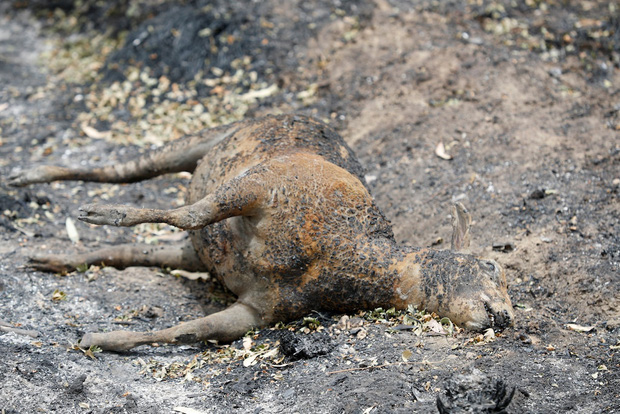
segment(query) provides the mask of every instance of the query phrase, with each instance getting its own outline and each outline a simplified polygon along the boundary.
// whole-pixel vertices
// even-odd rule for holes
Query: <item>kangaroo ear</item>
[[[452,221],[453,231],[451,239],[451,250],[460,250],[468,248],[470,243],[469,234],[472,219],[466,208],[460,203],[458,202],[454,204],[452,214]]]

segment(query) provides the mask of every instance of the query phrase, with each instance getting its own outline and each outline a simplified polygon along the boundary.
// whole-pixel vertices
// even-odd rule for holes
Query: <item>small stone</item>
[[[543,189],[537,189],[533,191],[529,196],[530,199],[543,199],[546,195],[545,190]]]
[[[313,358],[320,355],[326,355],[334,348],[335,344],[327,334],[319,332],[307,335],[294,333],[289,331],[283,331],[280,336],[280,348],[282,353],[294,359],[304,359]]]
[[[607,330],[614,330],[620,327],[620,316],[619,318],[611,319],[610,319],[605,322],[605,326]]]
[[[492,245],[492,249],[496,251],[500,251],[506,253],[511,252],[515,250],[515,244],[511,242],[494,242]]]
[[[68,386],[67,390],[66,390],[68,393],[79,394],[83,392],[84,385],[85,379],[86,381],[87,375],[85,374],[81,374],[81,375],[74,379]]]
[[[295,390],[291,388],[289,389],[288,389],[282,393],[282,397],[286,399],[293,397],[295,394]]]

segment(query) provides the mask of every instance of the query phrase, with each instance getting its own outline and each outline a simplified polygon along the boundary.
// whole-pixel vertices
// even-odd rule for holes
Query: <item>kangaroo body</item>
[[[11,183],[17,186],[40,182],[76,179],[106,182],[131,182],[174,171],[193,171],[185,207],[173,210],[138,209],[119,205],[83,205],[80,219],[90,223],[128,226],[145,222],[165,222],[190,231],[190,243],[157,249],[150,246],[118,246],[81,255],[33,257],[33,266],[49,270],[70,270],[79,265],[103,262],[120,268],[132,265],[165,265],[210,272],[238,297],[238,302],[221,312],[162,331],[147,333],[119,331],[101,334],[86,334],[80,346],[97,345],[105,349],[123,350],[151,342],[190,342],[207,339],[234,340],[251,328],[296,319],[315,309],[345,312],[382,306],[404,308],[411,304],[437,312],[471,329],[500,328],[512,324],[513,315],[504,274],[497,263],[454,252],[427,250],[396,244],[389,223],[376,205],[364,183],[361,165],[339,135],[326,125],[308,117],[285,115],[240,122],[185,138],[129,163],[90,170],[45,166],[14,176]]]
[[[313,309],[344,311],[376,307],[390,302],[393,296],[395,279],[388,274],[394,258],[387,253],[396,247],[390,225],[374,203],[362,181],[362,167],[341,138],[325,125],[309,118],[288,116],[269,118],[249,124],[218,144],[197,166],[190,186],[188,202],[192,204],[211,194],[230,192],[234,197],[225,201],[232,204],[247,204],[245,191],[227,186],[251,181],[252,213],[236,216],[190,232],[197,253],[209,272],[215,275],[237,296],[244,297],[249,290],[258,302],[273,304],[269,309],[263,309],[264,317],[270,320],[290,320],[303,316]],[[258,295],[254,286],[265,283]],[[363,294],[372,291],[374,295]]]

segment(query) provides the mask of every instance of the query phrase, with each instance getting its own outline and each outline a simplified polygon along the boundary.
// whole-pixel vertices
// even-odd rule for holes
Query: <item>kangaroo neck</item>
[[[427,250],[409,246],[394,244],[392,255],[395,259],[389,271],[396,275],[393,292],[392,305],[398,309],[405,309],[410,305],[418,306],[421,309],[424,305],[422,270],[423,260],[426,254]]]

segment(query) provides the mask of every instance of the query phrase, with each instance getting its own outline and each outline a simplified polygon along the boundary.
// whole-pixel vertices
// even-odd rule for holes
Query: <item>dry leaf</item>
[[[278,90],[278,85],[274,84],[268,87],[258,90],[252,90],[244,94],[239,96],[241,101],[252,102],[258,99],[262,99],[274,95]]]
[[[202,279],[200,280],[208,281],[210,278],[210,274],[207,272],[191,272],[180,269],[176,269],[169,272],[173,275],[178,277],[182,277],[189,280],[197,280]]]
[[[488,328],[490,329],[485,330],[484,335],[484,341],[486,342],[490,342],[495,340],[496,336],[494,331],[492,328]]]
[[[165,142],[160,136],[149,132],[146,132],[143,137],[143,143],[149,144],[157,146],[162,146]]]
[[[52,295],[52,298],[50,298],[54,301],[59,301],[66,300],[66,293],[57,289],[55,289]]]
[[[252,365],[255,365],[257,361],[256,360],[259,354],[257,353],[253,353],[253,354],[248,357],[249,358],[244,359],[243,364],[244,367],[248,367]]]
[[[273,348],[273,349],[266,351],[253,352],[251,355],[244,359],[243,364],[244,367],[247,367],[255,365],[260,361],[258,360],[264,360],[272,358],[276,356],[278,352],[278,348]]]
[[[425,323],[425,326],[432,332],[438,334],[445,335],[446,333],[443,326],[439,322],[434,319],[430,319],[429,321]]]
[[[575,25],[576,28],[593,27],[599,27],[602,25],[602,21],[597,19],[583,18],[585,19],[580,19]]]
[[[279,350],[277,347],[268,351],[263,355],[263,359],[269,359],[274,357],[278,354]]]
[[[69,217],[67,217],[66,220],[66,230],[69,238],[73,244],[77,244],[80,240],[78,232],[73,220]]]
[[[243,338],[243,347],[245,351],[250,351],[250,350],[252,346],[252,338],[248,336],[247,336]]]
[[[402,352],[401,356],[404,362],[408,362],[408,360],[412,357],[413,353],[409,350],[406,350]]]
[[[349,316],[345,315],[343,315],[336,326],[336,328],[342,330],[342,331],[347,330],[351,328],[349,321]]]
[[[445,160],[451,160],[453,157],[447,153],[444,145],[441,141],[437,146],[435,150],[435,154],[439,157]]]
[[[367,334],[367,330],[363,328],[359,328],[361,329],[357,332],[356,337],[357,339],[361,340],[365,338],[366,338]]]
[[[595,327],[593,326],[582,326],[575,324],[568,324],[566,325],[567,329],[572,330],[578,332],[586,333],[591,331],[595,329]]]
[[[93,351],[94,350],[88,349],[85,352],[84,350],[84,355],[92,359],[93,360],[97,360],[97,359]]]
[[[206,412],[200,411],[192,408],[186,407],[174,407],[173,410],[184,414],[207,414]]]
[[[106,138],[109,134],[109,132],[103,132],[99,131],[94,128],[87,125],[87,124],[84,123],[80,125],[82,130],[88,137],[96,139],[101,139]]]

